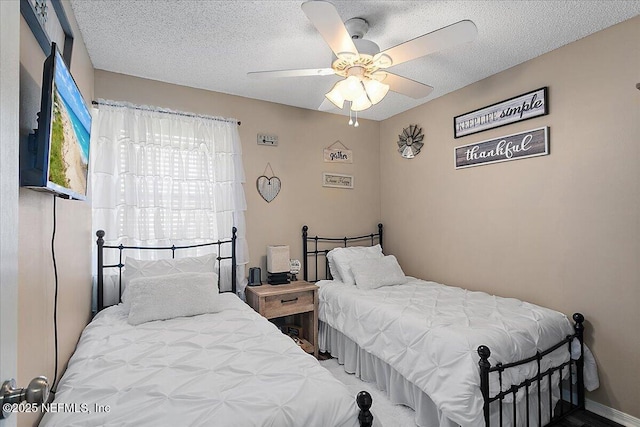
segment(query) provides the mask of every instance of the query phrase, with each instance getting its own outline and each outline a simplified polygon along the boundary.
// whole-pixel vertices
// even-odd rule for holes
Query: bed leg
[[[572,317],[575,322],[574,329],[580,345],[580,358],[576,361],[577,379],[578,408],[585,409],[585,404],[584,373],[584,348],[583,343],[584,327],[583,323],[585,319],[581,313],[575,313]]]
[[[370,410],[372,403],[372,398],[370,394],[366,391],[360,391],[356,397],[356,401],[360,411],[358,416],[360,427],[371,427],[373,424],[373,416]]]
[[[486,427],[490,427],[490,414],[489,410],[490,406],[489,386],[489,376],[491,364],[488,360],[491,354],[490,349],[486,346],[482,345],[478,347],[477,351],[480,357],[479,365],[480,369],[480,386],[483,399],[483,408],[485,423]]]

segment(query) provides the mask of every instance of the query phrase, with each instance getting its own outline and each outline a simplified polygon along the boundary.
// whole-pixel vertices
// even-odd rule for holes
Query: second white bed
[[[369,380],[375,380],[381,388],[386,388],[393,400],[415,407],[417,425],[447,425],[484,426],[477,351],[479,345],[487,345],[492,351],[491,363],[521,360],[547,348],[574,332],[572,324],[562,313],[518,300],[498,297],[408,277],[408,283],[365,290],[337,281],[319,281],[320,346],[322,351],[329,351],[347,365],[347,369]],[[535,362],[503,374],[503,391],[538,372]],[[543,361],[542,370],[568,360],[568,351],[555,351]],[[586,363],[586,385],[588,389],[598,387],[594,363]],[[497,379],[492,375],[490,387],[492,396],[499,390]]]

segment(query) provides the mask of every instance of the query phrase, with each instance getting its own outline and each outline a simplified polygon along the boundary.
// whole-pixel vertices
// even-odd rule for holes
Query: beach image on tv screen
[[[89,152],[89,146],[91,123],[91,116],[73,80],[59,54],[56,54],[56,61],[53,90],[53,111],[51,127],[51,138],[49,162],[49,181],[81,195],[86,195]]]

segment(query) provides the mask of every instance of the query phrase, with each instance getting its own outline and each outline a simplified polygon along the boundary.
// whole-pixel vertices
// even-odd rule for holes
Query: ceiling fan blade
[[[464,20],[423,35],[383,51],[379,55],[387,54],[392,60],[394,66],[404,62],[458,45],[463,43],[472,41],[477,36],[477,27],[471,20]]]
[[[432,92],[434,88],[428,85],[385,71],[380,71],[374,74],[376,76],[384,76],[381,82],[388,85],[390,90],[416,99],[424,98]]]
[[[301,6],[304,12],[337,57],[341,57],[341,54],[346,54],[357,55],[358,51],[354,43],[334,5],[329,2],[318,0],[304,2]]]
[[[330,68],[322,68],[320,69],[296,69],[282,70],[266,71],[248,72],[247,76],[252,78],[259,79],[272,78],[295,77],[318,76],[325,76],[334,74],[334,70]]]

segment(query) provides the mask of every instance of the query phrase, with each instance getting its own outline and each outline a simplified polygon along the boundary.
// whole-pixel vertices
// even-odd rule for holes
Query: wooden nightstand
[[[296,281],[288,284],[276,285],[247,286],[245,292],[247,303],[266,319],[274,319],[292,315],[299,315],[302,319],[302,337],[311,343],[313,347],[312,353],[317,359],[318,355],[318,319],[317,315],[318,305],[318,286],[304,281]]]

